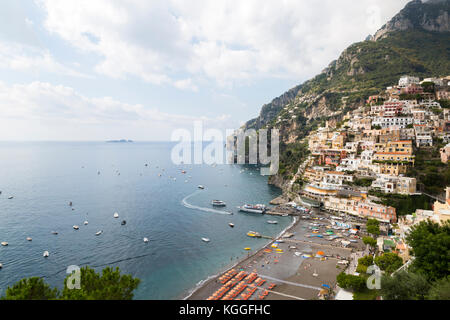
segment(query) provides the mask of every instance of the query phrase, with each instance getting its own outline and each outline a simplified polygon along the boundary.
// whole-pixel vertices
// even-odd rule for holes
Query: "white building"
[[[417,147],[430,146],[430,147],[433,146],[433,139],[430,133],[426,132],[422,132],[424,133],[416,133],[416,145]]]
[[[400,78],[398,85],[400,88],[404,88],[412,84],[420,84],[420,80],[418,77],[408,76],[404,76]]]
[[[382,128],[397,127],[403,129],[407,127],[409,125],[414,123],[414,119],[411,117],[375,117],[371,124],[374,126],[379,126]]]

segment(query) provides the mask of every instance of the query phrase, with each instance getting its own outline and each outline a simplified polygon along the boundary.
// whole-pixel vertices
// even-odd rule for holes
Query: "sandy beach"
[[[276,248],[272,247],[275,241],[271,241],[264,247],[227,270],[234,269],[236,273],[243,271],[248,275],[255,272],[259,278],[267,281],[262,285],[258,286],[254,283],[245,282],[247,290],[256,288],[255,292],[246,299],[250,300],[266,299],[271,300],[292,300],[317,299],[320,291],[324,285],[334,288],[336,284],[336,277],[346,266],[337,263],[341,260],[349,260],[352,252],[361,250],[365,247],[360,239],[346,248],[341,245],[339,240],[330,241],[323,238],[312,237],[311,223],[320,223],[319,232],[325,232],[330,223],[329,214],[316,210],[307,219],[297,216],[292,226],[286,229],[281,236],[274,240],[282,240],[276,244]],[[192,300],[206,300],[224,285],[218,280],[224,273],[207,281],[193,292],[187,299]],[[320,251],[324,254],[320,259],[315,256]],[[238,294],[234,299],[243,299],[242,294]],[[287,238],[282,238],[290,233],[293,237]],[[286,207],[278,209],[286,212]],[[241,292],[249,294],[252,292]],[[272,284],[272,289],[268,290]],[[264,291],[265,295],[261,296]]]

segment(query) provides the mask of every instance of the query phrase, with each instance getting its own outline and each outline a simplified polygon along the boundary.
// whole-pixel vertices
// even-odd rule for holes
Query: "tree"
[[[380,234],[379,221],[375,219],[368,219],[367,224],[366,222],[367,231],[369,234],[378,235]]]
[[[374,261],[377,266],[382,270],[389,274],[393,273],[395,271],[403,265],[403,260],[397,254],[389,252],[387,252],[382,255],[375,258]]]
[[[11,287],[7,287],[6,294],[1,300],[53,300],[59,298],[59,292],[56,288],[52,289],[49,285],[44,282],[42,278],[36,277],[31,277],[33,278],[23,279],[19,281]]]
[[[68,289],[66,284],[70,276],[67,277],[64,281],[64,288],[61,298],[65,300],[131,300],[133,297],[133,291],[138,287],[140,280],[129,275],[121,275],[118,267],[115,269],[108,267],[103,270],[101,275],[95,272],[95,270],[88,267],[84,267],[80,269],[81,275],[80,281],[81,289]]]
[[[366,287],[366,282],[365,278],[358,276],[346,274],[342,271],[337,277],[337,282],[339,286],[340,287],[344,289],[351,289],[355,291],[360,291],[365,289]]]
[[[367,268],[372,265],[373,265],[373,257],[370,255],[358,259],[358,265],[356,271],[359,273],[367,273]]]
[[[383,276],[381,279],[381,292],[383,299],[390,300],[423,300],[426,298],[428,291],[430,287],[425,277],[421,275],[412,273],[408,273],[404,271],[396,273],[394,277],[388,276]]]
[[[447,277],[442,279],[435,282],[432,286],[429,292],[428,297],[429,300],[450,300],[450,276]]]
[[[80,281],[81,289],[71,289],[67,288],[67,281],[69,281],[71,276],[68,276],[64,281],[64,288],[61,294],[57,288],[53,289],[40,278],[36,277],[21,280],[11,287],[6,290],[6,295],[0,299],[5,300],[98,300],[131,300],[133,297],[133,291],[138,287],[140,280],[129,275],[120,275],[119,268],[113,269],[108,267],[103,270],[101,275],[95,272],[95,270],[88,267],[85,267],[80,269]]]
[[[421,273],[426,276],[428,280],[435,281],[448,276],[448,270],[450,270],[450,261],[448,257],[450,256],[450,221],[446,221],[441,225],[427,220],[413,226],[406,239],[408,244],[412,248],[411,253],[416,257],[411,267],[414,272]]]
[[[374,248],[377,246],[377,240],[376,240],[373,238],[369,236],[367,237],[363,237],[363,243],[370,246]]]

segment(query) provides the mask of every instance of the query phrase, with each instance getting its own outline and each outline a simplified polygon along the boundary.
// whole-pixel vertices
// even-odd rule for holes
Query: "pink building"
[[[443,163],[447,164],[449,162],[450,158],[450,143],[445,146],[445,147],[440,150],[441,155],[441,159],[442,163]]]
[[[393,207],[387,207],[383,205],[370,202],[360,202],[358,205],[358,215],[364,217],[376,219],[382,221],[396,222],[397,220],[396,213],[396,209]]]

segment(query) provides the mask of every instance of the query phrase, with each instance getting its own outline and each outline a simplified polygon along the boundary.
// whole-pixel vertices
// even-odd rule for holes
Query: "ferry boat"
[[[246,205],[239,207],[238,208],[240,211],[250,213],[255,213],[264,214],[266,210],[266,206],[261,204],[254,205],[250,205],[246,204]]]
[[[223,201],[219,200],[212,200],[211,204],[214,206],[219,207],[225,207],[226,205],[227,204]]]

